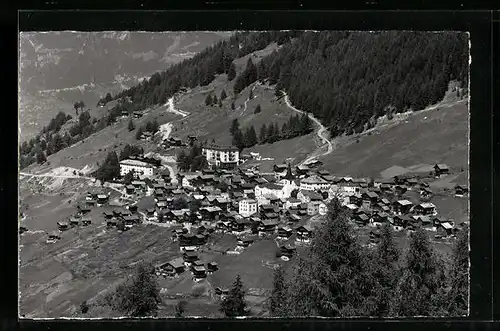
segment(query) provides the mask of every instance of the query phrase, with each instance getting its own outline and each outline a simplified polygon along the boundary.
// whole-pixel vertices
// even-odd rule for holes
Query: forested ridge
[[[465,33],[447,32],[442,33],[416,32],[341,32],[337,31],[311,32],[256,32],[238,33],[226,41],[222,41],[189,59],[162,72],[154,74],[151,79],[118,94],[111,99],[130,97],[133,110],[143,109],[149,106],[164,102],[182,87],[193,87],[208,85],[217,74],[228,73],[228,80],[235,78],[234,92],[238,93],[257,80],[275,85],[278,95],[281,90],[287,91],[293,104],[297,107],[312,113],[336,136],[344,133],[351,134],[373,126],[377,117],[387,114],[421,109],[442,99],[451,80],[458,80],[464,88],[468,83],[468,38]],[[235,77],[233,60],[265,47],[275,40],[283,46],[254,65],[250,57],[245,70]]]
[[[288,93],[292,102],[296,107],[313,113],[324,125],[329,127],[333,136],[345,133],[359,132],[373,125],[376,118],[391,112],[401,112],[422,109],[441,100],[448,88],[448,83],[453,80],[460,81],[463,87],[467,86],[468,72],[468,48],[467,35],[463,33],[448,32],[442,33],[416,32],[333,32],[305,32],[290,43],[265,58],[255,66],[250,66],[236,79],[235,92],[239,91],[258,79],[276,85],[277,95],[282,89]]]

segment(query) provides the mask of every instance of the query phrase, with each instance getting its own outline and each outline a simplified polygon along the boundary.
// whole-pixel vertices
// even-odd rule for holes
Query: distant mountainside
[[[230,36],[231,32],[167,32],[163,33],[139,32],[64,32],[29,32],[20,34],[19,59],[19,87],[21,102],[21,131],[32,131],[27,133],[35,133],[53,117],[59,110],[80,100],[84,101],[87,106],[95,106],[100,97],[109,92],[117,92],[134,85],[155,72],[167,69],[171,65],[192,57],[206,47]],[[38,114],[28,114],[34,111]]]

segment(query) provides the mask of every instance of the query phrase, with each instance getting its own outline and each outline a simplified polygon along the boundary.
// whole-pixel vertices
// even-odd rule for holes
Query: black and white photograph
[[[301,317],[348,318],[469,317],[469,94],[470,40],[467,31],[338,31],[278,30],[274,31],[176,31],[154,32],[110,31],[55,31],[19,32],[18,76],[19,80],[19,207],[18,269],[19,317],[23,319],[73,318],[297,318]]]

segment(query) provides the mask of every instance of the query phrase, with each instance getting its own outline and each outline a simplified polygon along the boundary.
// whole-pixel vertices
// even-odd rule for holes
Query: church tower
[[[295,189],[297,188],[297,187],[294,181],[295,177],[293,176],[290,163],[288,163],[287,171],[285,176],[283,178],[283,182],[284,186],[283,188],[284,196],[287,198],[291,196],[291,192]]]

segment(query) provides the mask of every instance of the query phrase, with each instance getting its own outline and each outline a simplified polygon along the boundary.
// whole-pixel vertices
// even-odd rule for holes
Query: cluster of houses
[[[218,270],[218,263],[213,261],[207,262],[199,259],[198,253],[194,251],[185,251],[182,256],[173,259],[165,263],[158,263],[155,268],[158,276],[175,278],[186,272],[191,272],[193,280],[196,282],[205,279],[209,275]]]

